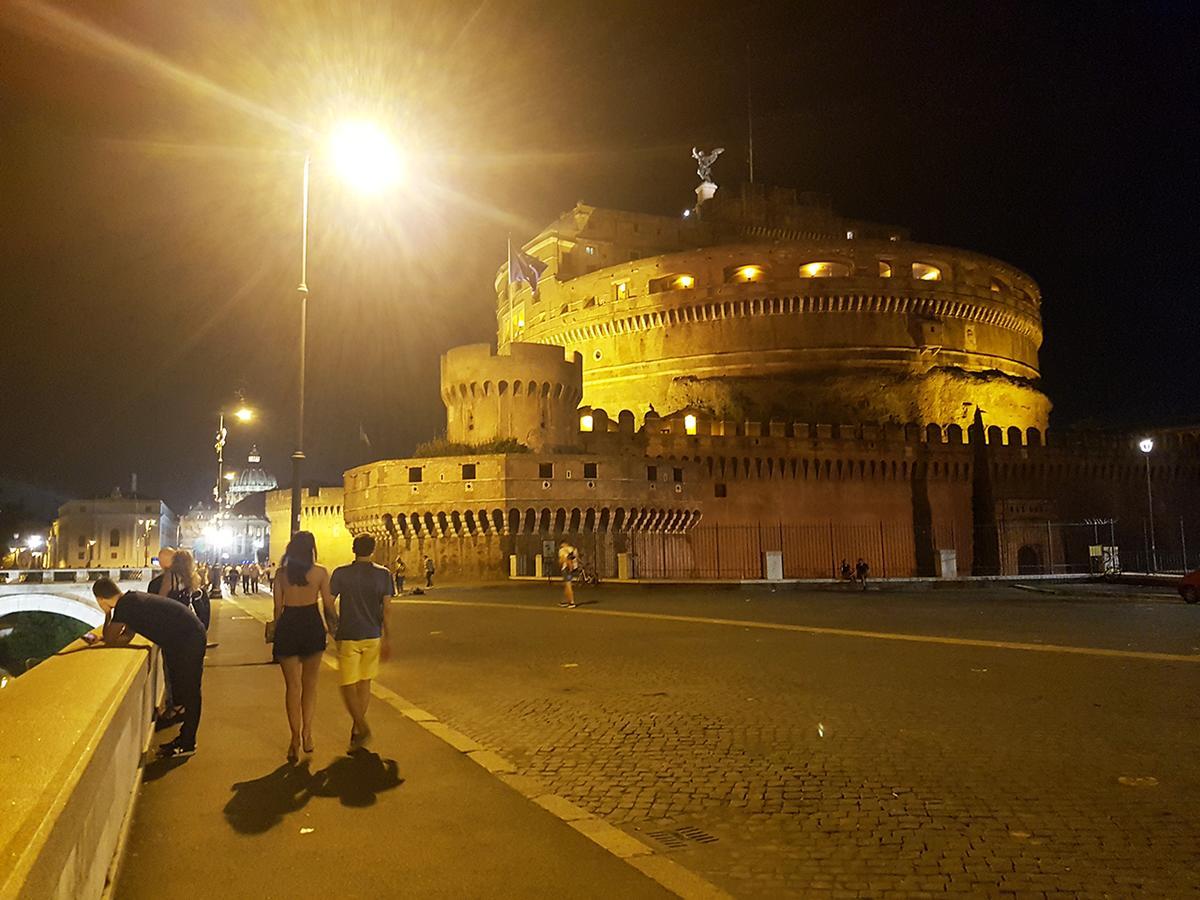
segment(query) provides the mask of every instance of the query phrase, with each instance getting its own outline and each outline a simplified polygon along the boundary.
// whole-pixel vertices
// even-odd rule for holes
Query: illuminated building
[[[666,217],[577,205],[524,246],[549,266],[536,296],[524,284],[508,287],[506,267],[497,276],[498,346],[515,341],[551,344],[579,352],[585,361],[584,403],[609,410],[632,409],[639,417],[652,406],[663,415],[691,406],[719,418],[845,423],[969,424],[977,407],[986,409],[989,425],[1046,428],[1051,405],[1039,388],[1038,351],[1042,341],[1041,294],[1035,281],[1009,264],[973,252],[911,240],[904,229],[848,219],[834,213],[825,197],[748,185],[740,196],[718,197],[705,206],[703,219]]]
[[[842,559],[866,558],[876,577],[1086,572],[1115,546],[1129,565],[1143,549],[1148,479],[1155,480],[1156,521],[1177,521],[1200,507],[1200,429],[1155,429],[1155,459],[1143,458],[1133,437],[1115,432],[1047,432],[1051,403],[1040,389],[1041,295],[1033,279],[1007,264],[973,252],[913,241],[903,229],[840,217],[820,198],[759,188],[705,204],[702,217],[670,218],[577,205],[522,248],[547,265],[536,294],[497,275],[498,345],[451,348],[441,359],[441,389],[447,413],[447,437],[414,458],[381,460],[349,469],[336,505],[349,532],[375,535],[380,563],[403,559],[415,574],[422,554],[431,554],[442,577],[472,579],[549,573],[558,540],[569,539],[604,576],[722,578],[835,578]]]
[[[178,539],[178,526],[175,516],[166,504],[155,498],[142,497],[135,492],[124,496],[119,490],[105,498],[73,500],[61,506],[52,526],[47,548],[48,565],[55,568],[124,567],[143,567],[153,562],[162,546],[172,546]]]

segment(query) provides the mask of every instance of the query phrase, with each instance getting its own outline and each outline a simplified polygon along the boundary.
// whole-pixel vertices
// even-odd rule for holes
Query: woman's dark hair
[[[286,548],[283,560],[285,568],[285,573],[288,583],[294,586],[300,586],[307,585],[306,575],[316,562],[317,556],[315,541],[313,533],[305,531],[298,531],[293,535]]]

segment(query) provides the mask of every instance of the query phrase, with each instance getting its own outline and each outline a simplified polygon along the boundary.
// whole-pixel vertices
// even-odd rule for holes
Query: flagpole
[[[509,335],[505,335],[506,340],[510,337],[512,330],[511,322],[512,312],[512,284],[513,282],[511,269],[512,265],[511,234],[507,234],[506,280],[506,294],[508,313],[507,320],[509,324]]]

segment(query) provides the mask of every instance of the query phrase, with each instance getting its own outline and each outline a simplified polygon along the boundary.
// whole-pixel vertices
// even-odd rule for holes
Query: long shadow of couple
[[[286,815],[300,810],[314,797],[336,798],[346,807],[368,807],[374,804],[379,793],[396,788],[403,783],[395,759],[385,760],[373,752],[360,750],[350,755],[336,759],[323,769],[311,772],[308,759],[297,765],[285,764],[257,779],[235,783],[232,787],[234,794],[223,809],[226,819],[237,832],[248,834],[260,834],[281,823]]]

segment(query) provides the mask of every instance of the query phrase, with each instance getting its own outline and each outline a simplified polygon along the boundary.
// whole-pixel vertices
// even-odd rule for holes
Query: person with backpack
[[[426,579],[426,588],[431,588],[433,583],[433,577],[435,573],[435,566],[431,557],[427,555],[423,555],[423,568]]]

